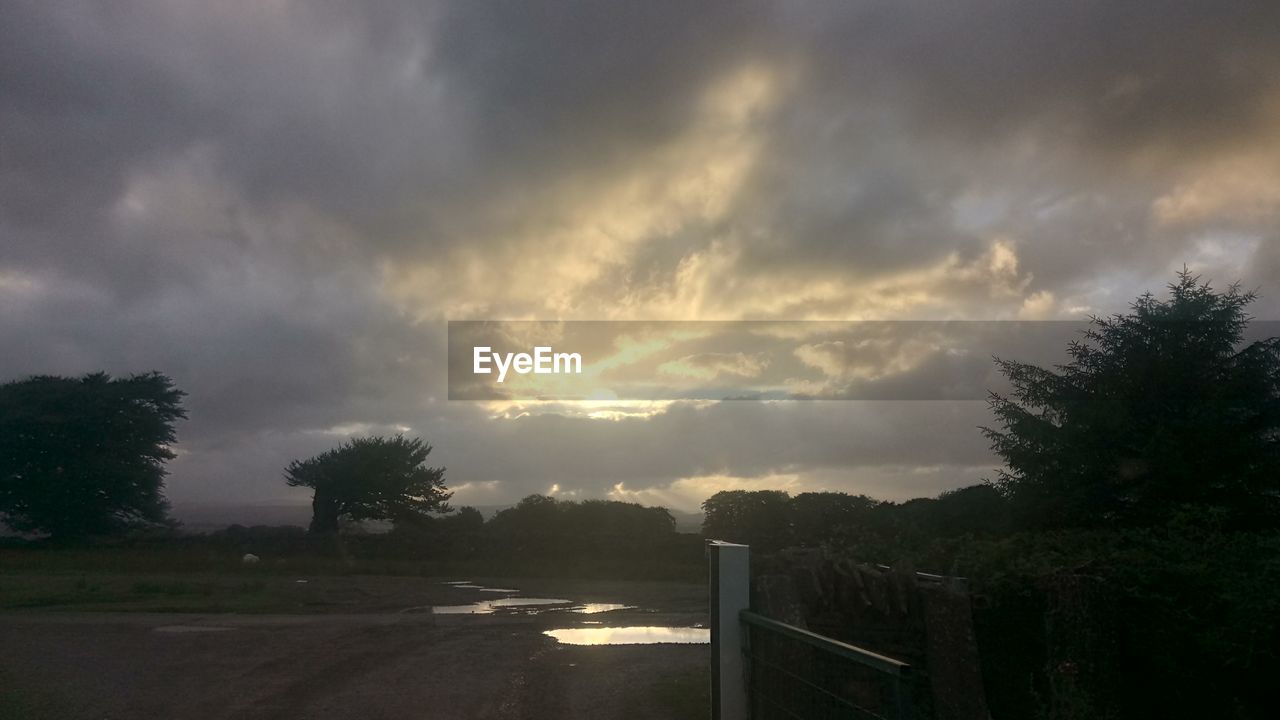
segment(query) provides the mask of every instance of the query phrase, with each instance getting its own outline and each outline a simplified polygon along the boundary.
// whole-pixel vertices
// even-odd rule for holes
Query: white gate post
[[[710,568],[710,599],[712,662],[712,720],[746,720],[748,713],[746,682],[746,670],[743,656],[744,630],[739,618],[740,611],[749,609],[750,572],[749,567],[749,546],[712,540],[708,545]]]

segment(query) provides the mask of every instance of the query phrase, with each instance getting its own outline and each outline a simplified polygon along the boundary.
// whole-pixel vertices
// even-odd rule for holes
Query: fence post
[[[744,657],[745,630],[739,619],[740,611],[749,609],[750,581],[749,546],[712,540],[708,545],[710,568],[710,599],[712,662],[712,720],[747,720],[748,706]]]
[[[911,683],[908,676],[900,675],[895,675],[892,680],[891,689],[892,687],[893,716],[895,720],[911,720],[915,718]]]

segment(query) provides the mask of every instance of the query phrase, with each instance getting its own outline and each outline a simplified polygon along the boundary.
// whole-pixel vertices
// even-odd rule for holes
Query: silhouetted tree
[[[613,544],[632,543],[669,535],[675,532],[675,522],[668,509],[610,500],[560,501],[552,497],[535,494],[524,498],[516,506],[499,511],[489,523],[490,534],[523,544],[565,540],[577,543]]]
[[[381,537],[390,544],[392,552],[402,552],[408,557],[419,559],[447,557],[456,560],[473,557],[480,547],[484,524],[483,516],[475,507],[463,506],[452,512],[431,517],[419,515],[411,522],[397,522],[391,531]]]
[[[424,463],[432,448],[419,438],[407,439],[401,435],[390,438],[379,437],[357,438],[306,460],[292,462],[285,470],[287,485],[309,487],[314,490],[312,519],[309,531],[316,534],[333,534],[338,531],[339,519],[344,517],[352,520],[385,519],[397,522],[412,521],[433,512],[448,512],[447,500],[451,494],[444,485],[444,468],[429,468]]]
[[[42,375],[0,386],[0,519],[16,530],[48,534],[58,538],[77,538],[114,533],[130,528],[167,523],[167,506],[162,493],[166,461],[175,457],[169,445],[175,440],[174,421],[185,416],[180,402],[184,395],[167,376],[154,372],[117,380],[101,372],[77,379]]]
[[[555,568],[558,573],[571,566],[574,572],[596,575],[615,571],[620,564],[630,567],[629,572],[652,572],[672,550],[672,542],[676,537],[674,519],[666,509],[610,500],[562,501],[552,497],[534,494],[522,499],[517,505],[500,511],[484,525],[484,534],[489,551],[502,556],[507,561],[520,562],[524,572],[532,567]]]
[[[484,518],[479,510],[471,506],[462,506],[457,509],[455,513],[443,517],[439,521],[455,532],[464,533],[475,533],[480,531],[484,523]]]
[[[544,550],[563,529],[561,507],[555,498],[539,494],[534,494],[525,497],[512,507],[501,510],[492,517],[486,527],[487,534],[501,544],[516,550]]]
[[[1007,533],[1010,524],[1008,499],[994,487],[988,484],[980,484],[942,492],[929,510],[926,525],[927,531],[933,535],[943,537],[963,535],[988,536],[998,536]]]
[[[784,547],[790,542],[791,528],[791,512],[790,497],[785,491],[769,490],[754,491],[732,490],[718,492],[702,503],[704,513],[703,534],[706,538],[725,540],[749,544],[761,550],[771,550]]]
[[[1218,515],[1237,527],[1275,521],[1280,481],[1280,339],[1272,338],[1243,346],[1242,340],[1249,318],[1244,309],[1256,297],[1233,286],[1220,294],[1184,270],[1170,286],[1170,298],[1164,302],[1146,293],[1134,303],[1130,314],[1094,320],[1091,329],[1069,347],[1070,361],[1052,370],[997,358],[998,367],[1013,382],[1012,398],[992,394],[990,404],[1002,429],[982,428],[1009,468],[999,473],[997,485],[1011,496],[1015,514],[1026,526],[1049,527],[1154,523],[1178,511],[1191,516]]]
[[[802,546],[817,546],[832,539],[838,531],[867,524],[871,511],[880,503],[864,495],[851,495],[839,492],[805,492],[797,495],[790,500],[790,519],[792,527],[792,543]]]
[[[638,504],[611,500],[591,499],[580,502],[560,503],[564,525],[570,534],[583,538],[590,538],[599,543],[622,544],[665,536],[675,532],[675,521],[669,511],[662,507],[646,507]]]

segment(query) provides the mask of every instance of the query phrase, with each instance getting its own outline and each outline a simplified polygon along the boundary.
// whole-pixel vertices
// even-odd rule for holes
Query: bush
[[[1154,529],[1075,531],[1015,535],[1005,539],[954,544],[948,570],[967,577],[981,601],[975,614],[989,697],[995,717],[1024,717],[1031,706],[1043,713],[1065,701],[1063,685],[1054,682],[1064,640],[1053,637],[1046,618],[1060,591],[1062,574],[1090,579],[1101,592],[1091,600],[1093,618],[1108,618],[1083,631],[1115,633],[1114,643],[1097,658],[1080,657],[1067,671],[1075,672],[1079,664],[1097,660],[1112,680],[1090,690],[1120,717],[1267,717],[1272,709],[1271,680],[1280,670],[1280,533],[1228,533],[1190,524]],[[948,553],[935,547],[935,559]]]

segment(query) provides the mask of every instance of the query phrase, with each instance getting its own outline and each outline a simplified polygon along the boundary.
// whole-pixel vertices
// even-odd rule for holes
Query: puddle
[[[445,606],[437,606],[432,609],[434,614],[491,614],[500,610],[509,610],[515,612],[535,613],[544,606],[571,606],[572,602],[566,599],[538,598],[504,598],[500,599],[481,601],[465,605]]]
[[[221,626],[174,625],[162,626],[154,628],[154,632],[173,633],[194,633],[211,632],[230,631],[235,629],[231,627]]]
[[[480,585],[468,580],[462,580],[460,581],[450,581],[444,582],[441,584],[457,589],[464,589],[475,590],[481,592],[504,593],[516,593],[520,590],[512,588],[492,588]]]
[[[615,611],[618,610],[635,609],[636,606],[612,603],[586,603],[571,608],[571,612],[583,614],[592,614]]]
[[[636,626],[634,627],[611,627],[567,628],[548,630],[543,633],[562,643],[574,645],[621,645],[644,644],[704,644],[710,642],[710,630],[703,628]]]
[[[484,600],[462,605],[451,605],[437,606],[432,609],[433,614],[452,615],[485,615],[497,612],[532,615],[548,611],[566,611],[581,614],[595,614],[615,611],[636,609],[636,606],[618,603],[576,603],[568,599],[546,598],[527,598],[514,596],[491,600]],[[487,593],[500,593],[516,596],[520,591],[515,588],[490,588],[479,585],[470,580],[445,581],[441,584],[452,588],[472,590]],[[401,612],[410,612],[420,610],[416,607]]]
[[[635,609],[636,606],[612,603],[599,603],[573,604],[571,600],[563,599],[510,597],[500,599],[480,601],[464,605],[436,606],[431,611],[436,614],[491,614],[502,611],[525,614],[535,614],[548,611],[565,611],[581,614],[596,614],[620,610]]]
[[[564,599],[536,598],[518,598],[507,598],[485,601],[484,602],[491,605],[496,608],[508,607],[531,606],[558,605],[568,605],[572,604],[570,600]]]

